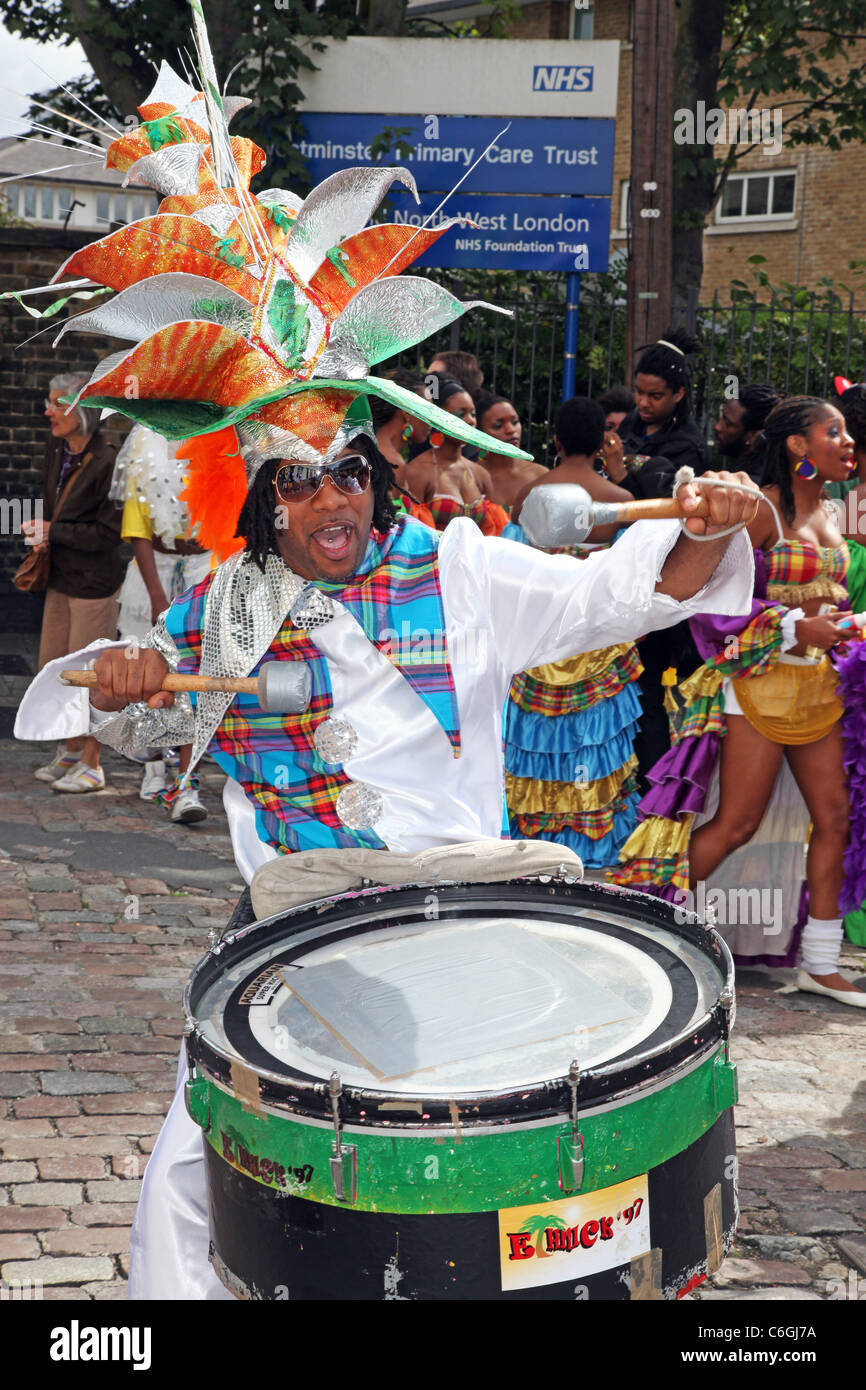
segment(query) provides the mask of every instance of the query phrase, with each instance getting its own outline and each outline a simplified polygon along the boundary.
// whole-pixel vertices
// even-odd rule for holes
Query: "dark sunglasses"
[[[341,492],[347,495],[360,495],[369,488],[371,477],[370,463],[361,454],[353,454],[342,458],[332,465],[315,470],[296,464],[283,464],[275,475],[274,484],[278,497],[288,503],[310,500],[315,496],[328,477]]]

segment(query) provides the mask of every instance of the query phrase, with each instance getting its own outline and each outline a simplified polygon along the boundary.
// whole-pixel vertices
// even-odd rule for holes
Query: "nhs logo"
[[[533,69],[533,91],[550,92],[592,92],[594,67],[590,65],[575,66],[571,65],[536,65]]]

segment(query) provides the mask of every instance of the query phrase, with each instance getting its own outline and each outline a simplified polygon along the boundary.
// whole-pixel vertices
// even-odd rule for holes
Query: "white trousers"
[[[208,1260],[209,1228],[202,1131],[188,1116],[184,1099],[184,1086],[188,1072],[183,1048],[179,1060],[176,1093],[146,1168],[131,1235],[128,1295],[131,1300],[169,1300],[173,1301],[236,1300],[220,1282]]]

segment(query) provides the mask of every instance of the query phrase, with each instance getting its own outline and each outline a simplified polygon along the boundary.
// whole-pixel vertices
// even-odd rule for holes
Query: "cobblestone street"
[[[41,1280],[45,1299],[124,1299],[129,1231],[140,1180],[172,1092],[181,1027],[181,992],[190,968],[205,951],[209,927],[224,926],[241,886],[233,860],[220,795],[222,777],[210,762],[203,765],[202,796],[211,816],[200,828],[173,827],[163,809],[139,800],[140,768],[108,754],[106,790],[86,797],[60,796],[32,777],[48,745],[0,744],[4,774],[0,807],[0,891],[4,903],[0,931],[0,1278],[14,1288],[14,1281]],[[733,1054],[739,1064],[738,1132],[742,1218],[734,1254],[695,1296],[707,1300],[752,1299],[812,1300],[866,1295],[866,1085],[863,1078],[866,1016],[815,996],[779,992],[785,981],[752,973],[741,976]],[[845,964],[866,972],[866,953],[849,948]]]

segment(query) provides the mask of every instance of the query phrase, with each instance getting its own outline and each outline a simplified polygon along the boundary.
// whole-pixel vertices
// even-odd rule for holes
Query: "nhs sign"
[[[593,67],[588,65],[536,65],[533,69],[533,77],[532,90],[539,92],[589,92],[593,90]]]
[[[383,116],[382,127],[400,128],[400,116],[429,117],[430,113],[443,113],[443,73],[447,73],[448,118],[475,116],[501,120],[503,126],[509,118],[606,119],[616,118],[620,44],[615,40],[493,39],[371,36],[354,35],[340,41],[326,41],[324,48],[311,38],[301,41],[308,48],[311,66],[297,75],[304,94],[302,110],[315,113]]]

